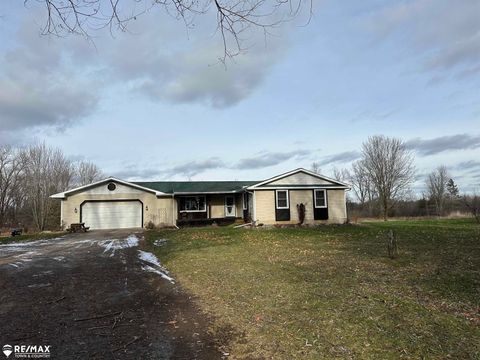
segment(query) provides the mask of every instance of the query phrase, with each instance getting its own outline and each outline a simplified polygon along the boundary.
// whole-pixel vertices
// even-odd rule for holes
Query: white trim
[[[327,190],[347,190],[349,189],[343,186],[329,186],[315,185],[295,186],[283,185],[280,185],[276,186],[261,187],[253,190],[259,190],[257,191],[266,190],[308,190],[317,189],[321,188]]]
[[[235,195],[225,195],[224,200],[224,209],[225,217],[236,217],[236,202]],[[233,198],[233,215],[227,215],[227,198]]]
[[[330,178],[323,175],[320,175],[311,171],[307,170],[303,168],[298,168],[296,169],[279,175],[271,178],[250,186],[246,189],[253,189],[258,188],[258,187],[294,174],[301,172],[303,172],[307,174],[315,177],[319,179],[325,180],[333,183],[338,184],[347,188],[349,188],[349,185],[340,181],[335,180]]]
[[[328,207],[327,200],[327,194],[326,189],[314,189],[314,207],[317,208],[326,208]],[[322,191],[324,194],[324,205],[322,206],[317,206],[317,201],[316,193],[320,191]]]
[[[206,196],[204,195],[199,195],[195,196],[182,196],[178,198],[184,197],[182,198],[187,198],[192,197],[190,198],[199,197],[203,197],[204,199],[204,203],[205,209],[203,210],[179,210],[179,213],[192,213],[207,212],[207,207]]]
[[[276,209],[288,209],[290,208],[289,199],[289,190],[283,189],[279,190],[275,190],[275,203]],[[286,192],[286,196],[287,206],[285,207],[279,207],[278,204],[278,192]]]
[[[252,214],[252,219],[255,224],[258,220],[256,217],[256,194],[254,190],[252,193],[253,200],[252,198],[252,207],[253,205]]]
[[[193,192],[176,192],[173,194],[178,195],[194,195],[213,194],[236,194],[243,191],[243,189],[238,189],[240,190],[226,191],[213,191],[205,192],[201,191]]]
[[[148,188],[113,177],[111,177],[89,184],[82,186],[63,192],[51,195],[50,198],[65,199],[70,194],[77,192],[109,182],[116,182],[123,185],[128,186],[148,192],[153,193],[158,196],[168,195],[168,194]]]

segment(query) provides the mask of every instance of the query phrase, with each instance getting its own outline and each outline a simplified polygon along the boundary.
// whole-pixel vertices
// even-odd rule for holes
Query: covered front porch
[[[245,192],[235,193],[219,193],[175,195],[177,211],[177,226],[206,225],[216,223],[219,225],[226,225],[231,224],[237,221],[243,221],[248,222],[251,218],[249,209],[251,208],[249,198],[249,194]]]

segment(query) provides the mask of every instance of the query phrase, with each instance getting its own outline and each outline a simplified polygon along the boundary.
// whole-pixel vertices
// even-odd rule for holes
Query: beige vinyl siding
[[[62,200],[62,224],[64,228],[69,227],[71,223],[78,223],[80,220],[80,206],[84,201],[93,200],[132,200],[139,199],[143,204],[143,212],[144,218],[143,225],[151,221],[158,226],[172,226],[176,217],[174,202],[170,197],[157,198],[155,194],[128,187],[121,187],[117,185],[117,189],[109,193],[102,191],[102,189],[94,189],[69,196]],[[106,187],[106,184],[102,184],[98,187]],[[77,213],[74,212],[77,207]]]
[[[297,204],[303,203],[306,209],[305,220],[305,224],[340,223],[344,223],[346,219],[346,212],[344,190],[327,190],[327,195],[329,218],[328,220],[314,220],[313,190],[308,189],[304,190],[289,190],[290,204],[290,221],[282,221],[276,222],[275,217],[275,190],[255,190],[256,215],[256,219],[259,223],[268,224],[298,224],[298,217]]]
[[[347,220],[346,207],[345,190],[328,190],[327,193],[329,223],[343,223]]]
[[[270,224],[275,223],[275,194],[274,190],[265,190],[261,191],[255,191],[255,199],[254,203],[255,209],[255,215],[256,219],[260,223]]]
[[[313,190],[290,190],[290,198],[291,202],[290,206],[291,210],[290,215],[291,213],[291,222],[297,224],[295,223],[299,223],[299,219],[298,215],[297,206],[302,203],[305,205],[306,212],[305,213],[305,223],[314,223],[313,204]]]
[[[223,218],[225,215],[225,209],[224,205],[225,201],[225,196],[223,195],[208,195],[208,203],[210,207],[210,218]]]
[[[290,185],[310,185],[329,184],[333,184],[333,183],[323,179],[319,179],[319,178],[303,172],[299,172],[271,182],[270,182],[261,186],[267,186]]]
[[[241,194],[218,194],[213,195],[208,195],[207,200],[208,198],[208,203],[210,207],[210,218],[221,218],[225,217],[225,197],[230,195],[235,197],[236,217],[243,217],[243,210],[242,199]]]

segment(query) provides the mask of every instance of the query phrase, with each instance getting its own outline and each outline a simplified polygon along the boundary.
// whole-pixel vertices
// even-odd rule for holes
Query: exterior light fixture
[[[148,206],[147,207],[146,205],[145,210],[148,211]]]
[[[78,210],[75,206],[74,212],[77,213],[78,213]]]

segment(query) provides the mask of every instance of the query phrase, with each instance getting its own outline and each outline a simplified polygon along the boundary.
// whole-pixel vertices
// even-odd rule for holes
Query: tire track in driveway
[[[180,288],[163,277],[168,276],[163,267],[145,252],[140,252],[138,246],[143,237],[141,233],[132,233],[118,231],[68,235],[55,239],[0,246],[0,341],[0,345],[51,345],[53,359],[83,359],[87,358],[110,359],[218,359],[222,356],[214,339],[207,334],[208,322]],[[146,272],[145,266],[149,266],[159,272]]]

